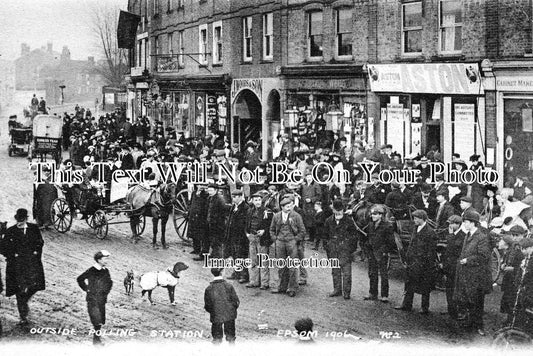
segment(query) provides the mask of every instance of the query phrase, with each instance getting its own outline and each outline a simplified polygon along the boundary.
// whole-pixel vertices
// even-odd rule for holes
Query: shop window
[[[208,43],[207,32],[207,25],[201,25],[199,28],[199,63],[203,65],[207,65],[207,47]]]
[[[504,176],[505,186],[510,187],[515,183],[516,177],[526,177],[531,181],[533,177],[533,98],[526,98],[520,99],[504,99],[504,150],[503,154],[504,160]]]
[[[268,13],[263,15],[263,59],[268,60],[273,60],[273,13]]]
[[[406,3],[402,5],[402,48],[403,54],[420,53],[422,52],[422,2]]]
[[[213,23],[213,64],[218,64],[222,63],[222,50],[223,46],[222,33],[222,22],[220,21],[218,22]]]
[[[339,57],[345,57],[352,56],[352,30],[353,26],[352,21],[352,9],[340,9],[336,11],[336,33],[337,55]]]
[[[323,55],[322,45],[323,45],[323,11],[316,11],[308,13],[308,56],[311,58],[321,58]]]
[[[251,16],[243,18],[243,60],[246,61],[252,61],[252,17]]]
[[[440,17],[439,21],[440,29],[440,49],[442,53],[454,53],[461,52],[462,48],[462,0],[441,0],[439,6]]]

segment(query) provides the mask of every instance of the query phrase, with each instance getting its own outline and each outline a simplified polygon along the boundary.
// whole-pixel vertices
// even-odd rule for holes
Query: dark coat
[[[364,195],[364,199],[370,203],[375,204],[384,204],[387,196],[390,192],[391,191],[390,186],[381,184],[377,184],[369,187],[365,190]]]
[[[264,207],[257,208],[253,206],[248,210],[248,215],[246,221],[246,227],[245,232],[249,234],[254,234],[255,232],[251,230],[252,219],[258,219],[258,226],[256,231],[260,230],[264,230],[263,235],[259,237],[259,241],[261,246],[271,246],[272,242],[270,235],[270,225],[274,214],[271,210]]]
[[[430,195],[427,199],[428,206],[425,205],[423,199],[422,194],[419,192],[414,195],[412,199],[412,205],[418,209],[424,210],[427,214],[429,219],[430,219],[434,220],[436,215],[436,210],[438,206],[438,204],[437,200]]]
[[[50,214],[51,208],[53,202],[58,196],[57,189],[54,185],[47,181],[47,182],[40,184],[36,187],[34,191],[33,208],[33,216],[39,224],[51,224],[51,218]]]
[[[356,235],[356,229],[355,224],[352,218],[346,215],[337,224],[334,214],[326,219],[324,230],[325,234],[321,238],[328,242],[325,246],[328,258],[338,258],[341,265],[351,262],[352,258],[351,254],[356,250],[358,241]]]
[[[202,238],[206,234],[207,228],[207,220],[208,198],[208,194],[204,191],[198,195],[196,191],[192,196],[191,202],[188,213],[189,222],[188,227],[188,234],[192,239],[194,235],[198,238]]]
[[[392,209],[392,212],[395,218],[399,220],[405,220],[408,216],[408,206],[410,202],[409,197],[403,192],[399,189],[394,189],[389,193],[387,195],[385,201],[385,205]]]
[[[133,157],[131,153],[128,153],[123,156],[121,165],[121,169],[125,171],[126,170],[131,170],[135,169],[135,163]]]
[[[107,297],[112,287],[112,280],[108,269],[104,268],[98,269],[93,266],[87,270],[79,276],[77,278],[77,282],[81,289],[87,293],[86,298],[88,302],[92,301],[99,302],[107,302]]]
[[[465,303],[471,301],[476,295],[478,290],[486,294],[492,292],[492,276],[490,264],[491,258],[491,250],[489,238],[479,227],[471,237],[466,237],[461,253],[458,260],[467,259],[467,263],[463,265],[458,262],[456,272],[454,300]]]
[[[44,271],[41,259],[44,242],[37,224],[27,224],[27,228],[26,235],[15,225],[7,229],[5,236],[0,242],[0,253],[6,257],[6,296],[12,296],[26,289],[33,291],[45,290],[45,280]]]
[[[213,196],[208,197],[207,221],[208,225],[208,233],[211,242],[216,241],[222,242],[224,238],[226,215],[227,208],[222,198],[218,193]]]
[[[210,319],[211,323],[222,323],[235,320],[237,316],[237,312],[240,302],[233,286],[224,280],[213,280],[205,291],[204,296],[205,310],[210,313]]]
[[[446,249],[444,253],[443,260],[443,271],[447,276],[449,280],[455,281],[456,269],[464,242],[465,234],[463,230],[459,229],[457,233],[448,234],[447,241]]]
[[[384,221],[380,221],[378,225],[371,221],[368,226],[368,232],[366,241],[364,241],[366,246],[370,249],[371,253],[373,253],[376,260],[380,261],[382,256],[393,251],[396,247],[394,237],[394,232],[392,224],[388,222]]]
[[[448,223],[447,221],[450,216],[454,215],[455,211],[453,206],[448,202],[446,202],[443,207],[441,212],[439,216],[439,213],[440,205],[437,205],[435,213],[435,217],[438,229],[442,229],[447,228],[449,224]]]
[[[290,226],[294,237],[296,241],[303,241],[306,235],[306,230],[304,225],[303,220],[300,214],[293,210],[289,212],[289,216],[288,217]],[[282,222],[282,211],[281,211],[273,215],[272,221],[270,227],[270,234],[273,241],[276,241],[281,228]]]
[[[437,237],[435,231],[426,224],[420,232],[414,231],[406,254],[407,274],[407,282],[414,287],[414,293],[425,294],[429,293],[434,289],[436,277],[436,257]]]
[[[238,245],[248,245],[248,240],[246,236],[245,231],[248,214],[249,207],[247,203],[243,201],[238,206],[236,211],[233,204],[231,207],[231,209],[228,214],[228,218],[226,226],[224,242],[233,244]]]
[[[513,271],[503,271],[503,276],[501,285],[501,289],[503,293],[500,306],[500,312],[505,313],[511,313],[514,306],[517,290],[515,284],[516,277],[521,274],[520,266],[524,257],[519,246],[515,245],[509,247],[504,256],[503,261],[506,267],[514,267]]]

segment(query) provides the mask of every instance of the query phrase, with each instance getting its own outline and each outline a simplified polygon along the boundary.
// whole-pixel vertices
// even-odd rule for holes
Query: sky
[[[117,7],[124,10],[127,8],[127,0],[0,0],[0,59],[13,60],[20,56],[21,43],[27,43],[31,50],[45,46],[49,42],[53,42],[53,50],[60,53],[64,45],[68,46],[73,60],[86,60],[88,56],[93,56],[97,59],[103,58],[98,50],[97,43],[93,33],[90,29],[91,8],[98,7]]]

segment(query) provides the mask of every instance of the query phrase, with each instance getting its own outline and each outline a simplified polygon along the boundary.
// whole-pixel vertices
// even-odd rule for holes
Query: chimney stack
[[[53,51],[53,44],[52,42],[48,42],[47,45],[47,52],[51,54]]]

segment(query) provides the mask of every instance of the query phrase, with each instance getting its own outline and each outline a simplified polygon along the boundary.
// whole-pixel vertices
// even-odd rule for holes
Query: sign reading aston
[[[377,92],[431,93],[436,94],[461,94],[478,95],[483,94],[483,88],[481,84],[478,65],[474,63],[436,63],[434,64],[377,64],[368,66],[368,72],[372,91]]]

